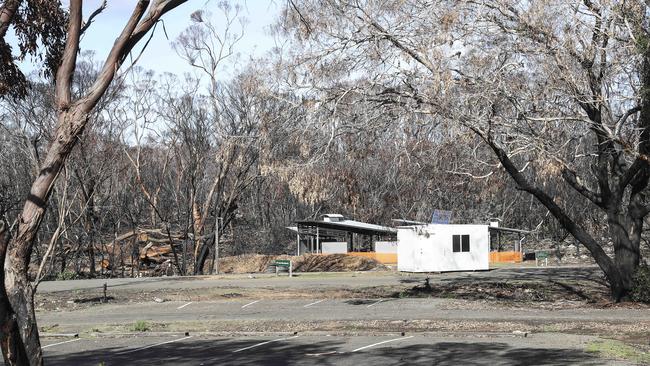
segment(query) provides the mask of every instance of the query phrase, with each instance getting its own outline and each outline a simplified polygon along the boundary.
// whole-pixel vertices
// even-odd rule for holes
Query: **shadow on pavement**
[[[400,279],[400,283],[412,283],[423,282],[424,278],[428,277],[433,281],[445,282],[468,281],[520,280],[537,281],[547,281],[551,280],[558,281],[581,281],[594,282],[603,285],[607,285],[603,273],[599,268],[595,267],[535,267],[531,268],[508,268],[492,269],[487,271],[465,272],[423,273],[417,273],[418,277],[404,278]]]
[[[470,300],[491,299],[523,301],[551,301],[562,300],[583,301],[595,303],[609,300],[609,292],[602,272],[597,267],[584,267],[562,268],[516,268],[500,269],[489,272],[458,272],[435,274],[423,274],[417,278],[401,279],[402,283],[420,283],[409,290],[394,293],[393,297],[405,296],[410,297],[440,297],[461,298]]]
[[[446,342],[410,345],[402,347],[396,343],[392,347],[374,348],[356,352],[342,352],[340,346],[345,342],[333,340],[309,344],[286,341],[276,342],[235,353],[232,351],[259,343],[260,339],[231,341],[201,339],[168,344],[128,353],[129,349],[119,348],[110,348],[60,355],[51,355],[45,358],[48,365],[190,365],[362,365],[374,364],[379,365],[410,365],[414,364],[433,365],[608,365],[606,361],[578,350],[568,349],[515,348],[503,343],[479,342],[475,343],[455,342]]]

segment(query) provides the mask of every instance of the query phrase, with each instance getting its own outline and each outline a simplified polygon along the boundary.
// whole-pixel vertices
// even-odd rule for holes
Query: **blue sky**
[[[199,9],[207,9],[213,13],[213,22],[218,25],[223,16],[217,6],[218,0],[191,0],[168,13],[163,18],[169,40],[165,36],[162,27],[158,27],[155,34],[148,47],[139,61],[137,65],[154,70],[158,73],[171,72],[179,75],[185,72],[193,72],[192,68],[174,52],[170,44],[190,23],[190,14]],[[234,0],[230,3],[241,5],[243,9],[241,13],[248,21],[243,38],[235,48],[240,55],[240,60],[244,62],[252,57],[262,56],[275,45],[273,37],[270,33],[269,27],[274,21],[280,10],[280,2],[271,0]],[[133,9],[134,1],[126,0],[108,0],[108,7],[96,19],[85,35],[81,43],[82,50],[95,50],[97,61],[103,61],[114,41],[128,19]],[[84,5],[84,19],[98,7],[100,0],[85,0]],[[34,67],[25,61],[23,70],[28,72]]]

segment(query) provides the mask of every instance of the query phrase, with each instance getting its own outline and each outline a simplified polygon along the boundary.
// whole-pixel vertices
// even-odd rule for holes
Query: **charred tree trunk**
[[[97,225],[98,219],[95,213],[95,197],[94,199],[95,184],[94,180],[91,180],[87,192],[86,223],[86,228],[88,235],[89,240],[88,245],[89,273],[91,277],[95,276],[96,269],[95,248],[95,240],[96,236],[95,233]]]
[[[650,209],[647,205],[647,196],[646,191],[650,178],[650,47],[646,45],[642,52],[643,58],[640,73],[641,78],[639,117],[636,128],[640,131],[638,147],[638,155],[633,163],[619,179],[614,201],[618,206],[612,206],[608,212],[608,223],[611,237],[614,243],[614,263],[618,270],[620,278],[616,284],[612,284],[612,294],[617,301],[627,300],[634,285],[634,275],[639,266],[641,257],[640,246],[644,220]],[[627,210],[623,210],[623,199],[625,191],[629,186],[630,192],[629,201],[627,201]]]
[[[605,252],[600,244],[586,231],[572,220],[560,206],[546,192],[532,184],[521,172],[506,153],[493,138],[492,136],[477,129],[473,129],[490,147],[494,152],[506,171],[513,179],[517,184],[519,188],[531,194],[542,204],[547,208],[550,212],[567,231],[587,248],[598,265],[604,273],[610,286],[613,299],[618,302],[625,299],[630,288],[629,282],[626,281],[628,270],[635,271],[637,266],[630,268],[625,267],[626,274],[622,273],[619,264],[614,262]],[[621,262],[620,265],[626,266],[627,264]]]
[[[178,258],[178,254],[169,228],[169,224],[166,224],[166,231],[167,235],[173,255],[174,259],[174,263],[180,275],[186,275],[184,265],[182,268],[181,266]]]
[[[194,274],[202,275],[203,274],[203,269],[210,252],[210,247],[212,247],[215,245],[211,245],[210,246],[210,241],[206,241],[202,246],[196,261],[195,272]],[[213,241],[211,243],[214,243],[214,239]]]
[[[613,297],[618,301],[626,300],[634,285],[634,274],[640,262],[640,245],[642,224],[642,220],[633,221],[628,215],[624,216],[620,215],[616,212],[612,212],[608,214],[608,224],[611,238],[613,242],[614,252],[614,264],[618,270],[619,278],[611,287]]]

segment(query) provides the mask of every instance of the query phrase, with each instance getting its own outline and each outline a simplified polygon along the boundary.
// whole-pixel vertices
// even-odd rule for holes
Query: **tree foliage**
[[[0,62],[3,66],[0,70],[0,96],[25,97],[28,84],[25,76],[16,62],[29,58],[42,66],[40,71],[42,76],[49,78],[53,77],[59,65],[62,56],[66,38],[67,13],[62,7],[60,1],[46,0],[30,0],[26,1],[8,0],[0,4]],[[10,25],[17,39],[17,48],[15,52],[5,38]]]

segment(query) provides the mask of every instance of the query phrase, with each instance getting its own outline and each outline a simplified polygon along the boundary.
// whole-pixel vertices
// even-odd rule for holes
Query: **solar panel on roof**
[[[451,220],[452,215],[452,211],[442,210],[434,210],[431,221],[432,224],[449,224]]]

